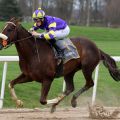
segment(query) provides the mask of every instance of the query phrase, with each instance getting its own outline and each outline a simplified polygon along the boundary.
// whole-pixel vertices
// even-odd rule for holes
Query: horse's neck
[[[34,46],[35,42],[33,37],[29,38],[28,37],[30,37],[30,34],[26,31],[21,29],[21,30],[18,31],[17,36],[17,41],[19,41],[15,43],[16,49],[17,47],[18,55],[23,58],[30,59],[30,57],[34,55],[35,51],[35,46],[34,48],[35,44]],[[27,37],[28,39],[26,39]]]
[[[38,56],[38,53],[37,53],[39,50],[39,56],[42,56],[43,58],[43,54],[47,54],[46,48],[48,48],[48,47],[47,43],[43,40],[36,40],[36,42],[34,37],[33,37],[26,39],[24,38],[30,37],[30,35],[26,30],[22,29],[18,31],[17,40],[19,40],[19,42],[16,42],[15,45],[17,49],[19,57],[23,59],[31,60],[31,58]]]

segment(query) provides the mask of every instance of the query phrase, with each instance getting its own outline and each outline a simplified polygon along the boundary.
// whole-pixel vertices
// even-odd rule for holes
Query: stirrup
[[[58,53],[57,56],[57,63],[59,66],[62,61],[63,63],[63,55],[60,53]]]
[[[63,55],[59,54],[58,53],[58,57],[57,55],[58,59],[63,59]]]
[[[57,61],[57,65],[60,65],[63,61],[63,59],[62,58],[58,58]]]
[[[64,59],[64,52],[65,51],[61,50],[57,53],[58,55],[59,60],[60,59]]]

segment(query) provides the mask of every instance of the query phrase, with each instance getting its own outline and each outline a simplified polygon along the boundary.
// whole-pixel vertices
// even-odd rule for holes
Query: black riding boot
[[[63,60],[64,56],[63,49],[62,51],[56,43],[56,40],[55,39],[51,39],[50,42],[52,45],[56,50],[58,55],[58,59],[59,59]]]

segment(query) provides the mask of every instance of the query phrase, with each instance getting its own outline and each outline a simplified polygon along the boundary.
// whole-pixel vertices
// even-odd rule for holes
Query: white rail
[[[11,62],[9,61],[14,62],[15,61],[19,61],[19,57],[17,56],[0,56],[0,62]]]
[[[10,62],[19,61],[19,57],[17,56],[0,56],[0,62],[4,62],[3,72],[2,79],[1,89],[0,100],[0,110],[3,106],[4,94],[5,88],[5,84],[6,80],[7,70],[8,62]]]
[[[92,106],[95,102],[97,89],[97,85],[99,72],[99,68],[100,64],[98,64],[95,70],[94,83],[93,91],[92,98]],[[120,62],[120,56],[112,56],[112,57],[116,62]],[[65,86],[66,88],[65,82],[63,82],[63,91],[65,91]]]
[[[4,62],[3,72],[2,79],[1,89],[0,100],[0,108],[4,107],[3,106],[4,95],[5,87],[6,76],[7,72],[7,68],[8,62],[12,62],[19,61],[19,57],[17,56],[0,56],[0,62]],[[99,67],[100,64],[98,64],[95,70],[94,86],[93,88],[92,103],[93,105],[94,103],[96,98],[97,84],[98,79]],[[118,56],[116,56],[112,57],[116,60],[114,61],[118,61],[116,62],[120,61],[120,57]],[[65,82],[63,82],[63,92],[65,89]]]
[[[98,64],[95,70],[95,74],[94,83],[93,91],[92,100],[92,106],[95,102],[96,97],[97,85],[98,77],[99,69],[99,65],[101,64]],[[113,59],[117,62],[119,62],[120,60],[120,56],[112,56]]]

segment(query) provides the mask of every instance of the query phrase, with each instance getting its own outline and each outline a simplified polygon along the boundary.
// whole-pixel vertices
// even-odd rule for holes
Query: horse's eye
[[[15,28],[16,27],[12,26],[11,29],[14,30]]]
[[[11,29],[7,29],[8,32],[11,32],[13,30]]]

